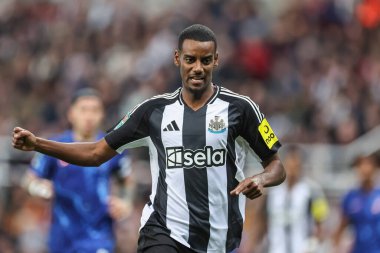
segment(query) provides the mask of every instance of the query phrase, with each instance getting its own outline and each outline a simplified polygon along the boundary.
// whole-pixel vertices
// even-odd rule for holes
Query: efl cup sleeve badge
[[[115,130],[119,128],[129,119],[130,115],[130,113],[127,113],[123,118],[116,126],[113,130]]]
[[[226,125],[223,119],[219,116],[214,116],[214,119],[211,119],[209,123],[208,130],[209,132],[219,134],[219,133],[223,133],[226,129]]]
[[[267,120],[264,118],[260,124],[258,128],[259,131],[265,143],[270,150],[277,141],[278,143],[278,139],[277,137],[274,133]]]

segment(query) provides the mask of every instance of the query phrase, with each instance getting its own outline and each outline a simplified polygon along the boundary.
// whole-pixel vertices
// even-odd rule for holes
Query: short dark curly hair
[[[74,104],[79,98],[84,97],[89,97],[87,96],[99,98],[101,101],[101,96],[99,92],[95,89],[90,87],[84,87],[79,89],[74,92],[71,98],[71,104]]]
[[[215,52],[217,48],[217,43],[215,34],[214,33],[211,29],[204,25],[198,24],[194,24],[184,29],[180,34],[178,40],[178,49],[182,51],[182,48],[184,40],[188,39],[203,42],[209,41],[213,41],[215,46]]]

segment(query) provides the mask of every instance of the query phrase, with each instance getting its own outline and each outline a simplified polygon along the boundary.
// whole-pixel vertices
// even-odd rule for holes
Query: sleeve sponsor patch
[[[270,150],[273,146],[278,140],[277,136],[274,133],[267,120],[264,118],[260,124],[258,128],[259,131],[265,143]]]
[[[125,122],[129,119],[130,115],[130,113],[129,113],[127,114],[123,117],[123,118],[116,126],[113,130],[117,130],[119,128],[123,125],[124,125]]]
[[[320,222],[326,219],[328,215],[329,211],[329,207],[327,201],[323,198],[319,198],[317,199],[316,199],[312,202],[311,211],[313,218],[318,222]]]

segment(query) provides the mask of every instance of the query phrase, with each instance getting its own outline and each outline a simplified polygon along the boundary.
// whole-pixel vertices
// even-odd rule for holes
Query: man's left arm
[[[326,234],[324,230],[323,223],[328,218],[329,212],[329,205],[326,197],[321,186],[314,182],[310,181],[311,190],[312,194],[309,205],[309,209],[310,217],[314,220],[314,225],[312,233],[312,239],[317,242],[320,243],[326,239],[324,235]]]
[[[284,181],[286,176],[285,170],[278,155],[278,151],[281,146],[281,144],[264,115],[260,111],[258,106],[251,100],[247,96],[245,99],[235,103],[241,113],[241,130],[240,134],[248,143],[251,148],[262,162],[261,163],[264,169],[262,173],[247,178],[240,182],[235,189],[229,193],[233,195],[238,195],[242,193],[247,197],[251,199],[257,198],[263,194],[263,188],[278,185]]]
[[[109,211],[110,215],[114,220],[119,221],[126,219],[130,214],[132,209],[132,205],[130,200],[127,196],[127,181],[129,175],[131,171],[131,162],[129,158],[126,154],[122,154],[124,155],[119,155],[115,157],[111,160],[112,173],[114,176],[112,182],[112,187],[113,189],[108,199],[108,203]]]

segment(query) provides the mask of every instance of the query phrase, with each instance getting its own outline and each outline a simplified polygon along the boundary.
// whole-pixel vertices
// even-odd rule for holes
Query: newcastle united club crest
[[[223,119],[219,116],[214,116],[214,119],[211,119],[209,123],[208,130],[209,132],[218,134],[219,133],[223,133],[226,129],[226,125]]]

